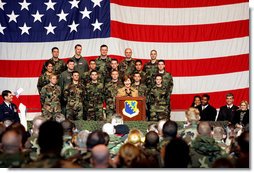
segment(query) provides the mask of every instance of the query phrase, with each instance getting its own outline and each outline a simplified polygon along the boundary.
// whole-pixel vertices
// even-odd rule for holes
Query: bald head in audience
[[[13,130],[9,130],[5,132],[4,133],[2,137],[2,148],[4,153],[12,154],[20,152],[22,148],[22,137],[17,131]]]
[[[210,124],[208,123],[210,122],[203,121],[199,123],[197,127],[197,128],[199,135],[204,136],[211,136],[212,129]]]
[[[109,157],[110,157],[108,149],[105,145],[101,144],[100,144],[93,147],[92,152],[91,162],[94,168],[108,168],[109,166]]]

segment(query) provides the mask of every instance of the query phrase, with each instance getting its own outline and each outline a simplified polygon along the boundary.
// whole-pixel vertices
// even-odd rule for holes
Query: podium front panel
[[[146,120],[146,98],[144,97],[116,97],[116,113],[122,115],[125,122],[126,121],[139,121]]]

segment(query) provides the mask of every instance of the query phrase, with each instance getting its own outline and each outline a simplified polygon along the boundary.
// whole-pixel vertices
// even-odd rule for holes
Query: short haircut
[[[87,144],[86,142],[87,148],[89,151],[95,146],[99,144],[105,144],[105,140],[103,132],[98,130],[96,130],[91,133],[89,135],[87,139]]]
[[[139,74],[141,77],[141,75],[137,70],[135,73],[134,71],[133,77],[137,74]]]
[[[77,71],[73,71],[72,73],[72,77],[74,73],[78,73],[79,75],[79,72]]]
[[[97,63],[96,62],[95,60],[91,60],[90,59],[89,64],[91,64],[91,62]]]
[[[158,60],[158,65],[160,62],[164,62],[162,63],[165,64],[165,61],[163,60]]]
[[[58,80],[58,76],[56,74],[52,73],[49,78],[50,79],[55,76]]]
[[[135,66],[136,64],[136,63],[140,62],[142,65],[142,61],[138,59],[138,60],[135,61]]]
[[[111,63],[113,61],[116,61],[118,64],[118,60],[114,58],[115,59],[111,59]]]
[[[161,77],[163,80],[163,78],[162,74],[157,73],[155,76],[155,80],[158,76]]]
[[[150,51],[150,53],[155,52],[157,53],[158,52],[154,49]]]
[[[71,59],[70,58],[67,62],[68,65],[70,62],[76,63]]]
[[[172,138],[176,137],[177,133],[178,127],[177,123],[174,121],[168,120],[163,126],[163,131],[162,129],[163,133],[163,137],[168,138],[166,137],[170,137]]]
[[[202,98],[205,97],[209,100],[210,100],[210,96],[208,94],[204,94],[203,93]]]
[[[113,70],[112,69],[111,74],[114,72],[120,73],[119,72],[118,70]]]
[[[229,97],[233,97],[234,99],[234,95],[232,93],[228,93],[227,95],[226,93],[226,98]]]
[[[5,99],[5,98],[3,97],[8,96],[9,92],[11,95],[11,91],[7,90],[3,90],[5,91],[2,91],[2,98]]]
[[[99,73],[95,70],[91,70],[90,75],[94,72],[96,72],[97,75]]]
[[[212,129],[212,127],[209,122],[205,121],[200,121],[202,122],[198,123],[197,128],[197,130],[200,135],[207,136],[211,135]]]
[[[75,50],[77,47],[82,47],[82,45],[80,44],[76,44],[75,46]]]
[[[108,48],[108,46],[104,44],[100,46],[100,49],[104,47]]]
[[[58,47],[53,47],[51,50],[52,53],[55,49],[59,50]]]

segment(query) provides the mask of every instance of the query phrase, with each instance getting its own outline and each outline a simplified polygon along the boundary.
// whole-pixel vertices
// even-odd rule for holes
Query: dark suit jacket
[[[5,102],[3,102],[0,106],[0,121],[3,121],[7,119],[12,120],[14,122],[20,122],[20,119],[18,114],[18,110],[16,105],[12,103],[11,104],[12,109],[11,109],[7,106]]]
[[[240,117],[241,113],[244,113],[244,115],[243,119],[241,123],[243,124],[241,125],[247,126],[245,125],[249,124],[249,110],[245,111],[240,110],[236,111],[236,114],[234,118],[232,123],[234,124],[238,124],[236,123],[240,124]]]
[[[202,105],[200,105],[196,108],[200,111],[200,121],[215,121],[215,120],[217,113],[216,109],[210,105],[208,105],[203,111],[202,109]]]
[[[220,108],[220,110],[218,116],[217,121],[227,121],[232,122],[237,110],[239,109],[238,107],[234,105],[229,109],[228,110],[227,105],[223,106]]]

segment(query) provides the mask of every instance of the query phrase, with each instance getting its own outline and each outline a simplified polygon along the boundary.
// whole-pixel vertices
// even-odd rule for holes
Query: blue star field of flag
[[[110,36],[110,4],[109,0],[34,0],[0,0],[0,42],[44,42],[59,41],[79,39],[102,38],[106,38]]]

